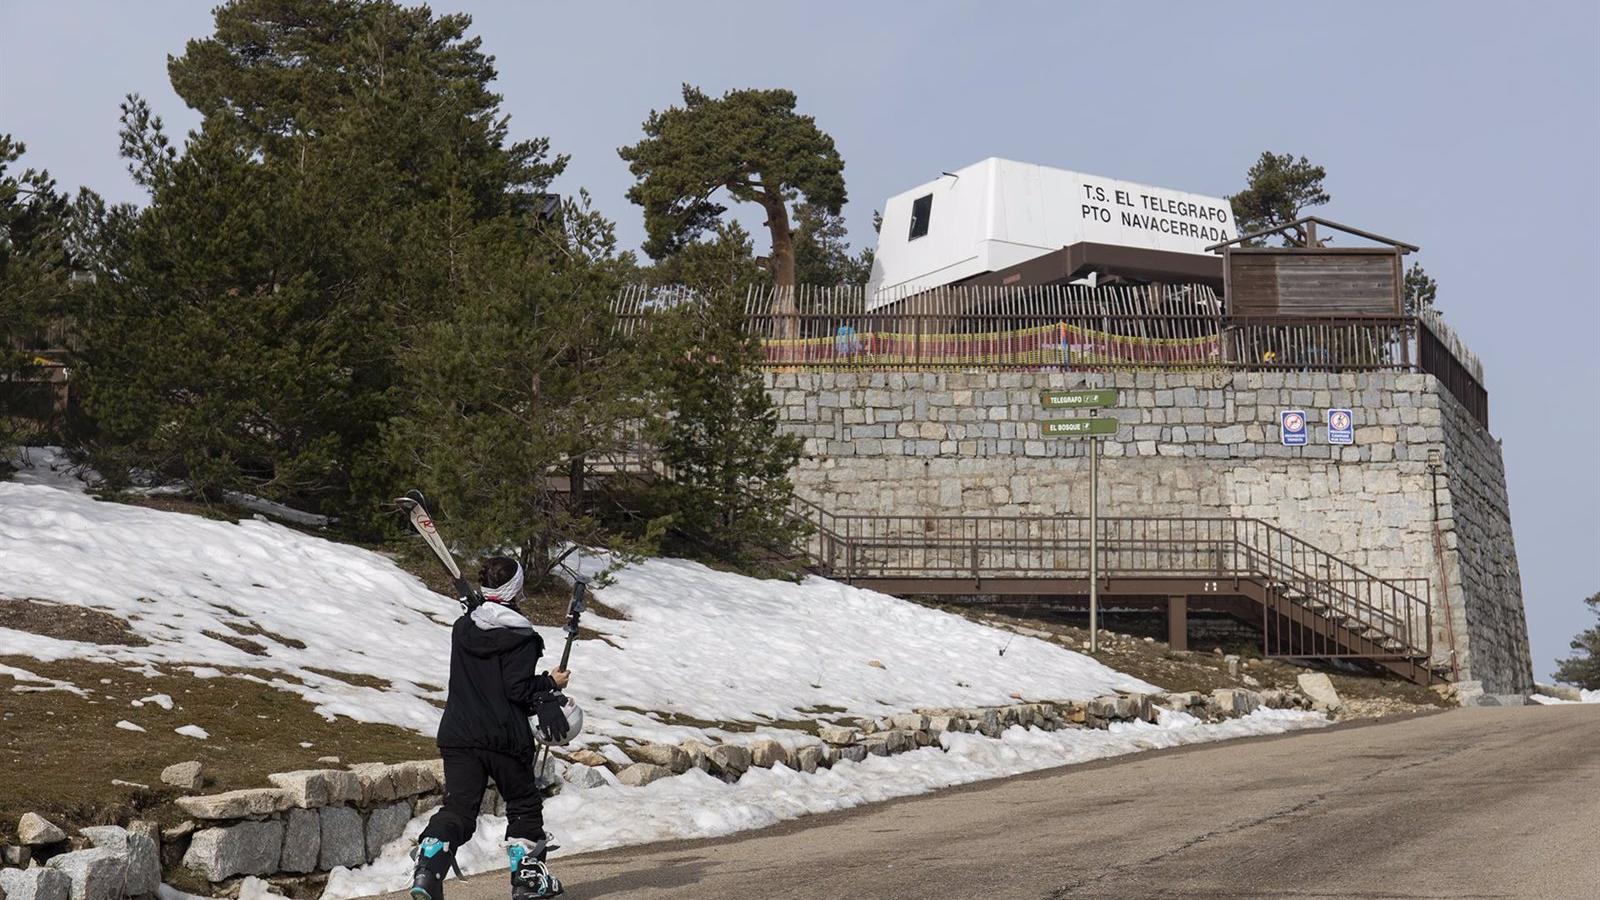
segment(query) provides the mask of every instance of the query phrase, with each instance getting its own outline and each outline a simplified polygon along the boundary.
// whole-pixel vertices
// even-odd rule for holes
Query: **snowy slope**
[[[234,523],[95,500],[47,454],[39,454],[14,480],[0,483],[0,595],[91,606],[124,618],[150,645],[133,647],[55,640],[0,626],[0,655],[184,667],[199,677],[253,677],[304,696],[324,714],[433,732],[448,670],[449,626],[459,608],[380,554],[310,536],[258,518]],[[651,560],[623,569],[598,596],[627,620],[587,615],[584,623],[605,636],[574,648],[570,693],[585,706],[587,742],[776,739],[792,746],[802,734],[766,723],[818,717],[883,715],[919,707],[1000,705],[1025,700],[1062,700],[1158,689],[1055,644],[994,629],[898,599],[817,578],[798,584],[744,578],[680,560]],[[638,789],[616,785],[564,792],[546,804],[546,820],[566,853],[668,838],[721,835],[786,819],[978,780],[1145,749],[1316,726],[1325,720],[1311,714],[1264,710],[1243,719],[1205,725],[1182,713],[1163,713],[1160,723],[1050,733],[1013,727],[999,739],[945,733],[942,747],[836,765],[812,774],[756,768],[731,785],[694,770]],[[405,842],[396,842],[373,866],[333,873],[327,900],[395,889],[406,879]],[[498,843],[505,822],[487,815],[460,860],[469,873],[505,865]],[[18,690],[75,690],[16,667],[0,667],[0,682]],[[247,628],[268,654],[255,656],[202,633],[231,634],[229,622]],[[308,671],[308,667],[384,679],[388,690],[361,687]],[[713,725],[666,724],[657,717],[680,716]],[[563,638],[557,629],[540,629],[552,650]],[[587,557],[582,565],[598,569],[604,557]]]
[[[0,595],[88,605],[126,618],[148,647],[101,646],[49,639],[0,627],[0,652],[46,659],[77,657],[121,662],[191,665],[202,676],[221,666],[292,675],[306,684],[282,684],[316,704],[320,713],[432,732],[439,712],[427,699],[439,697],[448,672],[448,626],[459,608],[381,555],[254,518],[234,523],[96,500],[36,467],[16,482],[0,483]],[[571,695],[585,706],[591,742],[603,736],[672,741],[709,737],[739,739],[721,729],[668,725],[622,706],[716,722],[760,723],[765,720],[813,718],[815,707],[845,708],[853,715],[882,715],[921,706],[994,705],[1025,699],[1074,699],[1155,688],[1048,642],[1001,632],[936,610],[818,578],[800,584],[747,578],[679,560],[652,560],[624,569],[600,597],[629,621],[587,616],[584,623],[607,637],[574,648]],[[232,634],[230,622],[289,640],[251,635],[269,648],[267,657],[253,655],[202,633]],[[308,672],[308,667],[380,678],[393,684],[387,692]],[[548,646],[559,645],[559,630],[541,630]]]

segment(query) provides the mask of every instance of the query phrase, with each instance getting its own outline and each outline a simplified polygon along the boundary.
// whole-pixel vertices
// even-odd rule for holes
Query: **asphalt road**
[[[573,898],[759,898],[1181,898],[1600,897],[1600,705],[1459,710],[1393,722],[1160,751],[1038,773],[810,818],[730,839],[666,843],[557,859],[553,867]],[[504,872],[446,883],[448,900],[505,900],[508,890]]]

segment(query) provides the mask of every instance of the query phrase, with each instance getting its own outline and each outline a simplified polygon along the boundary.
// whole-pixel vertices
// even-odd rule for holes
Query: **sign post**
[[[1118,392],[1114,389],[1087,389],[1068,391],[1041,391],[1041,404],[1047,409],[1088,409],[1090,416],[1042,421],[1041,431],[1044,436],[1088,438],[1090,475],[1089,598],[1090,652],[1098,653],[1098,582],[1099,570],[1098,547],[1098,446],[1102,437],[1115,434],[1119,424],[1116,419],[1095,416],[1100,408],[1116,406]]]

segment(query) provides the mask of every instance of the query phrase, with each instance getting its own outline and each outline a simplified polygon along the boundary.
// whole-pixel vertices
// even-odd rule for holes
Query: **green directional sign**
[[[1046,436],[1073,437],[1100,436],[1115,435],[1119,424],[1115,418],[1086,417],[1073,419],[1047,420],[1042,423],[1042,434]]]
[[[1041,403],[1047,409],[1109,408],[1117,405],[1117,391],[1113,389],[1088,389],[1065,391],[1041,391]]]

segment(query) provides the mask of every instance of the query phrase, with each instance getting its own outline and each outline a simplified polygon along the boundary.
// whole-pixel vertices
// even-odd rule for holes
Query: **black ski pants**
[[[538,790],[533,764],[521,758],[488,750],[464,749],[442,749],[441,754],[444,763],[445,791],[443,805],[431,818],[421,837],[434,837],[448,844],[451,854],[470,839],[475,829],[487,783],[491,778],[505,801],[508,819],[505,840],[524,839],[536,843],[543,839],[542,798]]]

